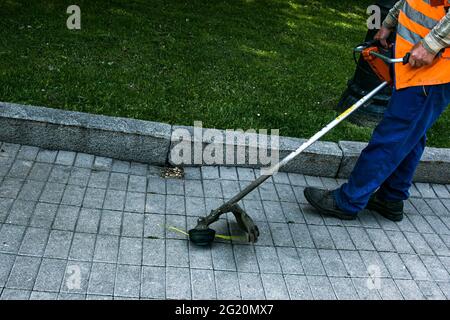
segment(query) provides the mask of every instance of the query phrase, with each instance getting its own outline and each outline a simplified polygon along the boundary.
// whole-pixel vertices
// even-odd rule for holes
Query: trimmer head
[[[216,232],[212,229],[208,228],[206,229],[193,229],[189,230],[189,239],[195,244],[199,246],[206,246],[210,245],[214,241]]]
[[[231,211],[235,217],[239,227],[246,232],[248,241],[252,243],[256,243],[259,236],[259,232],[258,228],[254,223],[250,216],[249,217],[241,207],[237,204],[233,204],[228,206],[224,206],[218,209],[211,211],[210,215],[205,217],[199,218],[197,225],[194,229],[189,230],[189,239],[195,244],[201,246],[206,246],[212,243],[215,239],[216,233],[213,229],[209,228],[209,225],[217,221],[221,215]]]

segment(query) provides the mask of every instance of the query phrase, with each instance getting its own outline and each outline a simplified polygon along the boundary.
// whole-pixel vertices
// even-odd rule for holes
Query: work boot
[[[392,221],[401,221],[403,218],[403,208],[404,206],[403,201],[389,201],[381,199],[375,193],[371,197],[366,207],[367,209],[375,211],[384,217]]]
[[[352,220],[356,218],[356,214],[347,213],[340,209],[337,205],[333,195],[333,191],[320,189],[311,187],[307,187],[304,191],[305,198],[307,199],[309,203],[321,213],[327,215],[339,218],[345,220]]]

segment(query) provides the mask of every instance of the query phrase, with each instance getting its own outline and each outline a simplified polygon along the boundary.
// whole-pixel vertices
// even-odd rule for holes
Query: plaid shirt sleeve
[[[429,51],[433,53],[437,53],[444,48],[450,47],[450,10],[447,14],[433,29],[422,41],[425,48]],[[383,22],[383,26],[393,30],[398,24],[398,19],[400,11],[404,4],[406,0],[399,0],[389,12],[386,18]]]

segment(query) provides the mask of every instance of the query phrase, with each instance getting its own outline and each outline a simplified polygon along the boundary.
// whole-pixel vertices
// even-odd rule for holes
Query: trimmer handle
[[[403,58],[403,62],[402,60],[403,65],[404,65],[408,64],[411,56],[411,54],[409,51]]]

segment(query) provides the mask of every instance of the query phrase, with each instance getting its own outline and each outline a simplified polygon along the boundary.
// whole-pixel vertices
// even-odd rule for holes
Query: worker
[[[384,46],[388,46],[387,39],[396,28],[397,32],[394,48],[396,58],[404,57],[410,51],[409,65],[396,64],[394,72],[394,88],[390,102],[381,121],[375,129],[367,146],[362,152],[347,182],[335,190],[326,190],[310,187],[305,188],[304,194],[309,203],[321,213],[348,220],[355,219],[358,213],[365,209],[373,210],[393,221],[401,221],[403,217],[404,200],[408,199],[413,178],[426,144],[426,133],[450,103],[450,5],[450,0],[400,0],[392,8],[375,37]],[[450,141],[450,132],[446,132],[447,136]]]

